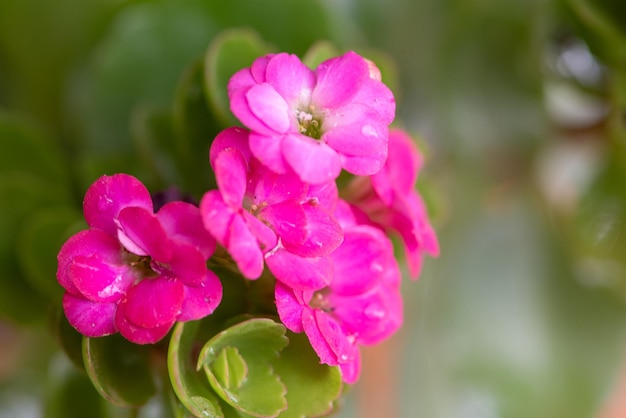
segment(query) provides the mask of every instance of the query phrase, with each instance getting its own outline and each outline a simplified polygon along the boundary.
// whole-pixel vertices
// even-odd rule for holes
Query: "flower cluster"
[[[84,201],[84,215],[90,228],[69,238],[58,255],[58,281],[66,290],[63,305],[70,323],[85,336],[101,336],[119,332],[128,339],[139,344],[152,343],[164,337],[175,322],[201,318],[212,313],[221,300],[221,282],[206,265],[218,243],[245,279],[254,281],[268,271],[275,280],[275,311],[286,328],[297,333],[304,332],[322,363],[340,367],[344,382],[356,382],[360,368],[359,346],[378,343],[396,331],[402,323],[401,273],[387,232],[398,234],[404,243],[412,277],[418,277],[423,254],[438,255],[438,243],[415,185],[422,158],[408,134],[389,127],[396,114],[393,93],[382,83],[379,68],[353,51],[321,63],[315,70],[308,69],[296,56],[284,53],[264,56],[233,75],[228,85],[231,110],[244,126],[225,129],[213,140],[208,157],[219,188],[205,192],[198,206],[182,202],[169,202],[153,214],[153,204],[145,187],[135,178],[122,174],[101,178],[90,187]],[[343,169],[353,177],[340,195],[336,180]]]

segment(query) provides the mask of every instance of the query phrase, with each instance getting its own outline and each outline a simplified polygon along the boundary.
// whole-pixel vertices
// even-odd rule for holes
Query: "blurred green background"
[[[403,282],[406,311],[405,327],[384,346],[366,351],[363,380],[347,394],[338,417],[509,418],[614,418],[625,414],[601,415],[606,406],[621,398],[615,386],[626,371],[626,132],[626,4],[618,0],[265,0],[88,0],[0,0],[0,418],[58,416],[67,401],[89,416],[104,402],[84,386],[85,377],[73,371],[49,329],[62,292],[54,277],[56,251],[69,232],[80,226],[80,203],[86,187],[101,174],[119,171],[137,175],[152,189],[182,181],[194,194],[209,186],[203,152],[192,149],[198,138],[213,133],[215,124],[190,128],[181,121],[202,98],[190,81],[210,42],[227,28],[250,28],[275,49],[302,55],[319,40],[329,41],[341,50],[356,49],[380,63],[398,101],[397,123],[415,134],[427,158],[419,183],[441,242],[441,257],[427,260],[420,280]],[[198,173],[182,173],[167,157],[169,134],[182,130],[188,138]],[[159,416],[156,408],[145,416]],[[187,103],[182,112],[176,103]]]

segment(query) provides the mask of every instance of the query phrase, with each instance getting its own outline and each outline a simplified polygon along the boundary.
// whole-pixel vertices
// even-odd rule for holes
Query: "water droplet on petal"
[[[102,212],[106,212],[113,204],[113,200],[108,197],[108,196],[104,195],[100,196],[97,203],[97,207],[98,211]]]
[[[384,318],[386,313],[384,308],[378,303],[371,303],[366,307],[364,311],[364,315],[369,319],[380,319]]]
[[[383,271],[384,269],[382,265],[378,262],[376,261],[372,261],[370,264],[370,270],[373,272],[379,273]]]
[[[376,130],[373,126],[369,125],[364,125],[361,129],[361,133],[365,136],[378,137],[378,134]]]

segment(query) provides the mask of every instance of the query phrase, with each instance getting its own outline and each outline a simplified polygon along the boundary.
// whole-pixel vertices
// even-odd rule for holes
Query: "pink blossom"
[[[353,179],[346,189],[346,199],[353,203],[368,216],[372,222],[391,232],[399,234],[402,239],[407,256],[408,265],[412,277],[417,279],[420,273],[424,254],[439,256],[439,244],[435,233],[430,223],[423,200],[415,188],[418,173],[423,163],[423,158],[409,135],[402,130],[392,129],[389,135],[389,157],[381,171],[369,177],[357,177]]]
[[[353,52],[349,52],[343,55],[323,62],[314,71],[305,66],[297,56],[284,53],[262,57],[256,60],[251,67],[240,70],[231,79],[228,86],[231,110],[250,131],[250,149],[253,155],[274,171],[281,174],[292,170],[304,181],[311,184],[319,184],[335,179],[342,168],[356,175],[372,175],[381,169],[387,157],[388,126],[395,118],[395,101],[392,93],[380,80],[380,72],[373,63]]]
[[[344,223],[344,242],[330,256],[335,271],[329,286],[316,291],[293,289],[278,281],[276,285],[275,296],[279,317],[287,328],[295,332],[305,332],[322,363],[341,366],[344,382],[353,383],[358,379],[360,368],[359,345],[375,344],[390,336],[402,325],[402,301],[399,289],[400,281],[400,272],[394,257],[392,244],[380,229],[367,225],[351,224],[347,217]]]
[[[101,177],[89,187],[84,199],[83,210],[89,229],[78,232],[65,242],[58,255],[57,279],[66,291],[63,300],[63,308],[71,325],[87,337],[99,337],[119,332],[130,341],[140,344],[154,343],[164,337],[176,321],[185,321],[199,319],[213,312],[221,300],[222,290],[220,281],[205,265],[215,248],[215,240],[204,230],[198,208],[187,202],[172,202],[165,204],[155,215],[149,191],[135,178],[124,173]]]
[[[218,134],[211,147],[210,158],[219,189],[208,191],[202,198],[200,207],[205,227],[228,252],[246,278],[255,279],[262,274],[265,260],[270,269],[279,280],[285,280],[295,287],[320,287],[325,285],[331,272],[330,263],[325,257],[339,245],[342,239],[341,227],[332,215],[338,197],[335,182],[312,186],[301,181],[292,173],[278,174],[270,170],[253,156],[248,146],[249,131],[239,128],[229,128]]]

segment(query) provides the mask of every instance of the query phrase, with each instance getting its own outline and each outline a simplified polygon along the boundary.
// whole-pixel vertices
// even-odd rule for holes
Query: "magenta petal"
[[[278,236],[280,237],[283,244],[286,248],[293,247],[297,247],[303,242],[306,237],[306,232],[305,228],[307,219],[304,211],[299,203],[293,200],[289,200],[269,206],[259,212],[259,218],[270,225]]]
[[[234,216],[230,226],[228,241],[226,245],[228,251],[237,264],[242,274],[249,279],[257,279],[261,275],[264,266],[263,261],[263,255],[256,238],[252,233],[244,220],[241,216]]]
[[[303,309],[302,318],[303,329],[307,336],[312,347],[320,359],[320,363],[331,365],[339,365],[339,360],[337,355],[320,330],[316,320],[316,312],[307,306]],[[335,324],[337,329],[339,329],[339,325]]]
[[[326,256],[335,250],[341,243],[343,239],[343,231],[337,220],[318,204],[312,201],[303,204],[302,207],[306,216],[306,221],[304,228],[306,232],[306,236],[305,240],[292,250],[294,253],[306,257],[313,257]]]
[[[221,193],[217,190],[212,190],[205,193],[200,203],[200,210],[204,226],[210,233],[222,246],[226,246],[230,232],[230,225],[235,214],[231,208],[226,205],[222,198]]]
[[[340,320],[343,327],[347,332],[357,335],[360,343],[367,345],[377,344],[390,336],[399,329],[403,321],[403,303],[399,289],[382,284],[366,294],[356,297],[341,298],[331,296],[332,304],[335,308],[334,315]]]
[[[274,135],[276,134],[275,130],[271,128],[255,115],[249,105],[246,95],[249,89],[243,87],[242,89],[236,90],[229,94],[230,102],[230,108],[233,114],[240,120],[242,124],[253,132],[256,132],[263,135]]]
[[[168,203],[163,206],[156,215],[161,225],[171,240],[176,240],[185,242],[191,245],[201,252],[204,258],[207,259],[211,256],[216,246],[215,240],[208,231],[204,228],[202,218],[198,207],[186,202],[177,201]]]
[[[275,300],[279,318],[288,329],[294,332],[299,333],[303,331],[302,317],[303,313],[303,305],[299,302],[294,290],[286,286],[280,282],[276,282],[275,291]]]
[[[269,84],[263,83],[252,87],[246,94],[247,103],[252,113],[261,121],[272,130],[277,133],[286,133],[289,129],[291,125],[289,107],[284,98]],[[245,124],[247,121],[241,121]]]
[[[149,192],[141,182],[134,177],[126,174],[117,174],[110,176],[102,176],[91,185],[85,195],[83,203],[83,210],[86,221],[90,227],[100,229],[114,236],[116,235],[117,227],[115,220],[122,209],[126,207],[138,207],[143,208],[150,212],[153,211],[152,201]]]
[[[357,382],[359,378],[361,369],[361,358],[360,351],[355,347],[353,358],[350,362],[340,364],[339,366],[342,374],[342,379],[344,383],[349,384],[353,384]]]
[[[229,96],[235,94],[243,89],[248,89],[257,83],[255,80],[250,69],[251,68],[243,68],[231,76],[227,85],[227,89]]]
[[[296,55],[283,53],[275,56],[269,61],[266,70],[266,81],[273,86],[280,95],[289,103],[294,105],[301,101],[308,102],[311,97],[303,97],[303,95],[310,94],[316,82],[315,75],[312,70],[305,66]]]
[[[282,154],[282,135],[263,135],[252,132],[249,137],[249,143],[252,154],[260,161],[269,168],[276,173],[282,174],[288,171],[288,166]]]
[[[137,344],[153,344],[165,337],[174,324],[174,320],[159,326],[151,328],[142,327],[130,321],[126,315],[124,304],[120,304],[115,315],[115,324],[121,335],[130,341]]]
[[[361,176],[367,176],[375,174],[381,170],[385,163],[386,159],[386,151],[381,149],[381,153],[364,157],[342,156],[342,165],[345,170],[353,174]]]
[[[247,187],[248,167],[243,155],[238,149],[233,148],[229,148],[224,150],[215,158],[213,166],[218,186],[221,193],[222,197],[226,204],[232,207],[241,207]]]
[[[386,124],[380,122],[372,111],[365,106],[353,104],[342,108],[330,114],[325,118],[323,127],[324,131],[322,139],[330,147],[342,155],[366,157],[373,155],[384,154],[386,159],[387,154],[388,140],[388,128]]]
[[[248,212],[243,212],[242,214],[246,225],[249,230],[256,239],[261,250],[264,253],[274,248],[278,242],[278,238],[275,232],[271,228]]]
[[[242,154],[247,165],[251,155],[248,143],[248,137],[251,132],[239,127],[229,127],[218,133],[211,145],[209,152],[209,159],[212,166],[214,166],[215,160],[222,151],[229,149],[236,149]]]
[[[282,151],[284,157],[290,166],[298,175],[302,181],[312,184],[321,184],[335,179],[339,174],[341,170],[341,162],[336,152],[332,149],[323,143],[302,135],[288,135],[283,138],[282,145]]]
[[[100,230],[83,230],[70,237],[62,246],[57,256],[57,280],[64,288],[74,294],[79,294],[78,290],[74,284],[75,278],[69,270],[69,268],[77,257],[90,258],[112,266],[119,266],[123,265],[121,254],[122,250],[120,243],[112,236]]]
[[[115,303],[101,303],[89,301],[79,297],[74,296],[66,292],[63,298],[63,308],[66,316],[70,324],[80,333],[88,337],[99,337],[113,334],[117,331],[115,326],[114,319],[117,306]]]
[[[181,281],[184,285],[193,286],[199,285],[204,279],[206,272],[206,258],[194,247],[188,243],[176,241],[172,241],[171,246],[173,253],[171,260],[167,265],[167,268],[172,275]]]
[[[254,168],[256,183],[253,189],[249,191],[255,196],[255,202],[262,202],[269,206],[289,200],[302,201],[306,196],[309,186],[298,178],[291,169],[287,168],[288,172],[283,174],[270,171],[261,165]]]
[[[296,255],[284,249],[279,249],[266,256],[266,262],[268,267],[277,279],[286,285],[296,290],[310,289],[315,290],[320,289],[328,285],[332,279],[333,275],[333,266],[331,260],[327,257],[315,257],[307,258]]]
[[[133,272],[129,267],[123,266],[112,266],[94,257],[76,256],[68,267],[68,273],[73,278],[76,288],[86,299],[97,302],[114,302],[120,299],[126,292],[136,279]]]
[[[333,291],[344,295],[358,295],[373,287],[379,282],[394,259],[392,245],[384,233],[376,228],[365,226],[352,227],[345,232],[343,243],[330,255],[335,269],[335,279],[332,284]]]
[[[144,280],[138,283],[128,291],[127,297],[119,305],[124,305],[125,317],[135,325],[145,328],[152,328],[173,323],[180,313],[183,301],[184,293],[184,286],[180,281],[160,276],[156,278]]]
[[[200,319],[212,313],[217,307],[221,301],[222,297],[222,286],[218,277],[211,270],[206,270],[205,277],[198,286],[184,286],[184,299],[181,313],[176,320],[181,321],[187,321]]]
[[[361,88],[361,84],[369,78],[369,67],[365,59],[353,52],[349,52],[339,57],[333,58],[321,63],[316,70],[317,78],[317,84],[313,93],[312,100],[316,105],[325,108],[335,108],[344,104],[350,100],[357,92]]]
[[[118,218],[119,222],[118,237],[121,244],[131,253],[142,256],[148,255],[158,262],[168,262],[171,257],[171,251],[168,238],[163,228],[155,215],[142,208],[132,207],[128,207],[121,210]]]
[[[352,102],[366,105],[372,109],[377,113],[380,120],[387,125],[391,124],[395,117],[396,106],[395,99],[391,90],[386,85],[379,81],[371,78],[362,83],[360,89],[352,99]]]

